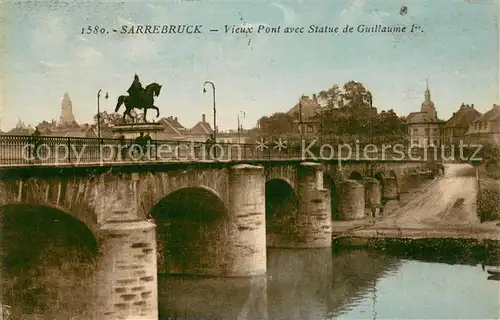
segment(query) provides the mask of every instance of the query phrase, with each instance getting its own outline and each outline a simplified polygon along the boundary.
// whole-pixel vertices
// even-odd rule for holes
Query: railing
[[[44,164],[79,164],[137,162],[187,162],[257,160],[277,160],[296,159],[307,160],[330,159],[409,160],[424,160],[433,161],[430,157],[424,158],[420,149],[403,150],[395,153],[394,150],[372,150],[368,153],[364,152],[364,145],[320,145],[315,141],[304,142],[300,145],[260,144],[243,144],[221,143],[214,144],[192,141],[168,141],[152,140],[146,141],[111,139],[83,138],[61,137],[28,136],[0,135],[0,166]]]

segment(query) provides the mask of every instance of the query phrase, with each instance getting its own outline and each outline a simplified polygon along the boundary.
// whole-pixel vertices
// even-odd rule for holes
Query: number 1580
[[[89,26],[86,28],[82,28],[81,30],[81,34],[102,34],[106,33],[106,32],[105,28],[97,26]]]

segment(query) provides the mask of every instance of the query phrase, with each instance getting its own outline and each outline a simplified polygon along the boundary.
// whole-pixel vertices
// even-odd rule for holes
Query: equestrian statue
[[[118,112],[122,104],[125,106],[126,110],[124,111],[122,120],[125,122],[125,118],[128,114],[128,116],[134,119],[130,112],[134,109],[140,109],[144,110],[144,115],[143,119],[146,124],[147,122],[146,117],[148,109],[156,110],[157,114],[156,117],[159,118],[159,108],[154,105],[154,97],[158,97],[163,86],[157,83],[152,83],[143,88],[141,83],[137,74],[135,74],[133,83],[127,91],[129,95],[122,95],[118,97],[117,106],[116,104],[115,112]]]

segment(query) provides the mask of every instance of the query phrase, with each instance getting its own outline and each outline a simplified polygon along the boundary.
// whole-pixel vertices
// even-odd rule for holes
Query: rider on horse
[[[133,99],[135,108],[136,106],[137,108],[142,100],[142,98],[144,91],[144,90],[137,74],[135,74],[133,83],[127,91],[128,92],[130,97]]]

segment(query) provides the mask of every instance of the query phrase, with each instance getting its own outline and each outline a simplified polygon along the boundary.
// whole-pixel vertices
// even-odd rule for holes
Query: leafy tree
[[[379,135],[399,135],[403,134],[403,128],[401,119],[396,114],[393,109],[387,111],[383,111],[377,115],[373,128],[373,133]]]
[[[118,125],[123,123],[123,115],[118,113],[109,113],[106,111],[102,111],[104,112],[100,112],[100,124],[101,128],[107,128],[109,127]],[[135,122],[130,117],[126,117],[125,119],[125,123],[129,124]],[[97,126],[98,118],[98,117],[97,113],[94,117],[94,122],[93,126]],[[131,112],[135,119],[138,119],[139,115],[133,111]]]
[[[343,92],[342,96],[344,101],[344,108],[350,108],[351,112],[358,111],[362,112],[371,105],[372,97],[371,93],[366,89],[362,83],[353,81],[350,81],[343,85]]]
[[[330,109],[337,108],[339,102],[342,97],[342,93],[338,85],[333,85],[332,87],[326,90],[320,91],[317,95],[319,103],[320,101],[321,106],[325,107],[326,109]]]
[[[285,113],[276,113],[268,117],[264,117],[259,120],[260,125],[260,129],[261,133],[267,136],[275,136],[297,131],[295,129],[294,121],[295,119],[291,116]]]

